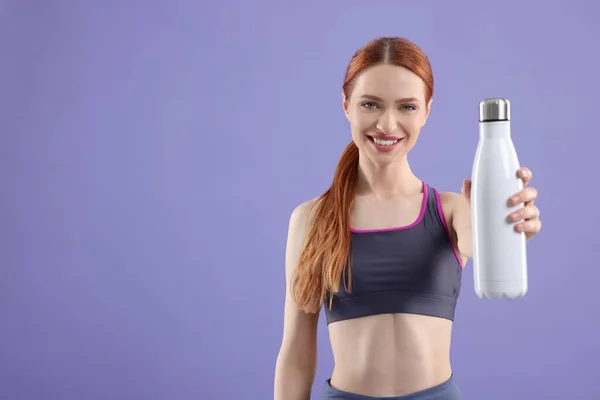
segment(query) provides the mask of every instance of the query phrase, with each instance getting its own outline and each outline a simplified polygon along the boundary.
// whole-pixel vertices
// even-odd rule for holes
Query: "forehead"
[[[405,68],[393,65],[385,64],[372,67],[360,74],[356,80],[352,96],[357,97],[365,94],[374,95],[392,101],[400,97],[415,97],[420,99],[424,99],[425,90],[425,86],[420,77],[411,71]]]

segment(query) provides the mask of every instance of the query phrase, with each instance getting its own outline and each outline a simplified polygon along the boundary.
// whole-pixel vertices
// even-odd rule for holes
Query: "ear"
[[[426,112],[425,119],[422,126],[424,126],[426,123],[429,116],[431,110],[431,106],[433,101],[433,97],[427,104],[426,108]]]
[[[342,105],[344,112],[345,115],[348,120],[349,118],[348,107],[348,103],[345,95],[343,91],[342,93]]]

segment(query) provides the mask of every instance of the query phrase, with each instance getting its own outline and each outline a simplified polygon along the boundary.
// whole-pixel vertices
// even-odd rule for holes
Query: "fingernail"
[[[516,221],[520,219],[520,217],[519,213],[513,213],[511,217],[513,221]]]
[[[519,201],[519,197],[520,196],[516,195],[512,197],[511,196],[511,201],[513,202],[517,202]]]
[[[524,177],[528,175],[528,171],[527,170],[523,170],[522,172],[522,176]]]

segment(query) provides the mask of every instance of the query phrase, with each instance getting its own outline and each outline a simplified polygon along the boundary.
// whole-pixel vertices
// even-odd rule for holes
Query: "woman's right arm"
[[[309,400],[316,372],[317,362],[317,329],[319,314],[308,314],[299,309],[290,294],[290,282],[303,248],[307,226],[307,215],[314,200],[302,203],[292,213],[290,218],[286,249],[285,273],[286,286],[283,337],[276,364],[274,386],[274,400]]]

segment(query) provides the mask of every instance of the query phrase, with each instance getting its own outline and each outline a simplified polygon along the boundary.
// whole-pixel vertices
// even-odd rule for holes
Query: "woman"
[[[335,363],[333,374],[324,384],[322,399],[360,399],[451,400],[460,399],[449,360],[452,323],[460,290],[462,268],[472,253],[470,211],[470,180],[464,180],[462,193],[441,193],[420,180],[411,170],[407,157],[429,115],[433,92],[433,77],[428,58],[415,44],[400,38],[380,38],[369,43],[354,55],[347,69],[343,87],[343,109],[350,124],[352,140],[341,157],[330,189],[318,198],[300,204],[291,214],[286,253],[286,294],[283,339],[276,366],[275,400],[306,400],[310,398],[317,362],[317,326],[320,308],[324,306]],[[539,212],[533,202],[536,197],[535,189],[527,187],[511,200],[514,205],[524,203],[524,207],[511,216],[517,230],[525,232],[528,240],[540,230]],[[532,176],[527,167],[516,171],[526,186]]]

